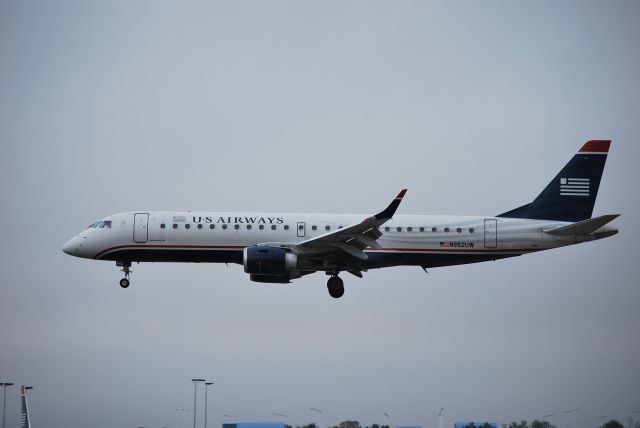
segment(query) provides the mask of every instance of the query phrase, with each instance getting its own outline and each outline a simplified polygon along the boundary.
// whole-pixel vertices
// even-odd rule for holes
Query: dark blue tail
[[[591,218],[592,213],[611,141],[607,140],[593,140],[584,144],[580,150],[538,196],[533,202],[502,214],[496,217],[520,218],[576,222]]]

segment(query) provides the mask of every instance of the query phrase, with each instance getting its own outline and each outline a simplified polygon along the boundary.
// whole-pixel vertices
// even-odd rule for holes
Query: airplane
[[[201,212],[182,211],[176,212],[141,210],[114,214],[94,223],[68,241],[63,248],[64,253],[81,258],[115,261],[124,273],[119,285],[126,289],[130,284],[129,277],[132,262],[201,262],[242,264],[251,281],[262,283],[285,283],[315,272],[325,272],[329,277],[327,285],[330,296],[340,298],[344,293],[344,283],[339,273],[347,272],[361,278],[367,270],[396,266],[417,266],[424,269],[496,260],[605,238],[618,233],[618,229],[607,224],[620,215],[612,214],[591,218],[611,140],[592,140],[585,143],[566,165],[533,201],[510,211],[492,216],[395,215],[406,193],[404,188],[384,210],[374,215],[293,213]]]

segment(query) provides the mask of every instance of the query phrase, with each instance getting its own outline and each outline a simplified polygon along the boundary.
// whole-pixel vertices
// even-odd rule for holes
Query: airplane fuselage
[[[339,273],[348,272],[360,277],[370,269],[407,265],[426,268],[479,262],[511,257],[607,237],[617,233],[617,228],[606,225],[618,216],[614,214],[591,217],[610,143],[606,140],[593,140],[586,143],[561,171],[532,202],[496,216],[394,215],[407,191],[403,189],[384,210],[372,216],[341,214],[134,211],[112,215],[92,225],[69,241],[63,248],[64,253],[83,258],[116,261],[126,276],[119,283],[124,288],[129,286],[130,265],[134,262],[186,262],[235,263],[242,264],[253,282],[284,283],[314,272],[324,272],[331,276],[327,284],[330,296],[338,298],[344,294],[344,288]]]
[[[243,249],[247,247],[265,243],[279,246],[320,236],[358,222],[366,216],[361,215],[278,213],[239,213],[136,211],[112,215],[102,221],[111,222],[109,227],[90,227],[70,240],[63,249],[66,253],[80,257],[101,260],[141,262],[186,262],[243,263]],[[378,241],[381,247],[364,250],[367,256],[361,263],[362,270],[401,265],[413,265],[433,267],[492,260],[584,242],[595,239],[595,235],[573,236],[553,236],[543,232],[571,223],[555,221],[472,216],[397,215],[381,227],[382,236]]]

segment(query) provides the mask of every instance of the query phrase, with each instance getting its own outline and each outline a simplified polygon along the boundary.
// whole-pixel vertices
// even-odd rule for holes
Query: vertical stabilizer
[[[579,151],[537,197],[533,202],[505,213],[498,215],[498,217],[523,218],[545,220],[556,220],[570,222],[576,222],[591,218],[602,175],[611,141],[607,140],[594,140],[586,142]]]
[[[31,388],[29,388],[22,384],[21,389],[21,428],[31,428],[30,420],[28,411],[28,407],[26,390]]]

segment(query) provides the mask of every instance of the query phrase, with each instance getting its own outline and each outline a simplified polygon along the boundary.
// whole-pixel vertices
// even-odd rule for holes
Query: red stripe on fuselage
[[[444,249],[442,248],[368,248],[364,251],[410,252],[422,252],[426,253],[433,252],[441,253],[462,254],[472,253],[477,254],[492,254],[505,253],[505,254],[534,252],[544,250],[542,249],[462,249],[456,250],[449,248]],[[241,250],[247,246],[205,246],[183,245],[155,244],[149,245],[125,245],[108,248],[96,254],[93,258],[97,259],[105,254],[116,250],[127,249],[142,249],[149,248],[172,249],[193,249],[198,250],[205,249],[220,250],[224,249]]]
[[[151,244],[147,245],[125,245],[113,247],[108,248],[96,254],[93,258],[96,259],[105,254],[113,251],[127,248],[128,249],[154,248],[173,249],[236,249],[240,250],[245,248],[247,246],[204,246],[182,245],[158,244]]]

